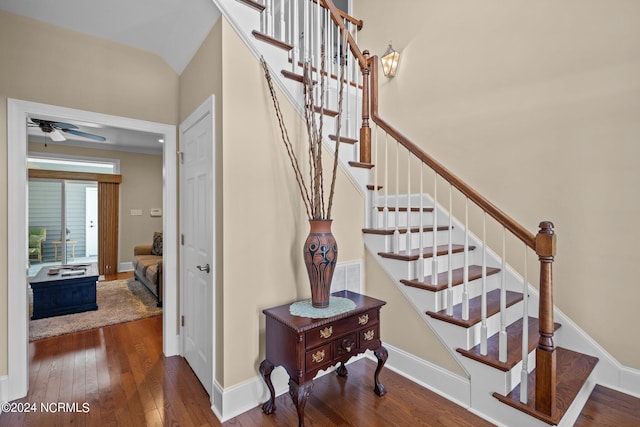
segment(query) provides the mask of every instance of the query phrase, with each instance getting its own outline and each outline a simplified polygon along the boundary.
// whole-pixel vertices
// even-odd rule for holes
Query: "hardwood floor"
[[[600,385],[596,385],[574,426],[575,427],[600,426],[603,427],[636,427],[640,426],[640,399],[628,395],[608,388]]]
[[[89,426],[222,426],[211,411],[208,396],[185,361],[179,357],[163,357],[162,352],[162,316],[154,317],[36,341],[30,344],[29,395],[14,402],[14,407],[27,404],[33,412],[0,413],[0,426],[59,426],[66,425]],[[331,373],[317,380],[306,408],[306,423],[307,427],[348,426],[483,426],[491,425],[468,411],[384,368],[379,377],[389,392],[381,398],[372,393],[374,362],[365,359],[348,365],[349,377],[345,379]],[[297,413],[287,393],[276,399],[276,412],[268,417],[257,407],[223,424],[236,427],[275,426],[297,426]],[[580,426],[600,425],[601,419],[588,416],[580,421]],[[616,426],[631,425],[618,422]],[[630,420],[637,424],[638,417]]]
[[[30,344],[29,396],[12,403],[29,405],[33,412],[0,413],[0,426],[51,426],[66,425],[89,426],[222,426],[211,411],[208,396],[185,361],[179,357],[163,357],[162,352],[162,316],[155,317],[37,341]],[[387,426],[391,425],[404,426],[477,426],[490,425],[469,412],[388,370],[383,370],[380,378],[390,392],[381,399],[372,392],[374,363],[368,360],[362,360],[349,365],[349,379],[342,379],[331,373],[317,381],[312,395],[306,406],[306,426]],[[287,393],[276,399],[277,411],[268,417],[257,407],[227,422],[224,426],[297,426],[297,413]],[[60,410],[52,403],[68,404],[66,410]],[[51,412],[45,413],[43,403]]]

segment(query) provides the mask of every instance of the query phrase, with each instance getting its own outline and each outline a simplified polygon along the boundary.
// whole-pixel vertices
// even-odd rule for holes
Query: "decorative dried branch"
[[[318,74],[320,86],[318,89],[318,82],[313,82],[313,70],[308,61],[303,64],[303,88],[304,116],[308,141],[308,152],[309,182],[307,183],[302,173],[287,131],[268,67],[265,60],[261,57],[261,62],[269,88],[284,144],[304,203],[308,218],[314,220],[331,219],[331,210],[335,189],[342,117],[342,107],[345,71],[346,59],[344,59],[344,52],[341,47],[340,69],[339,102],[337,121],[337,140],[335,148],[331,183],[328,201],[325,204],[324,171],[322,161],[322,149],[325,103],[325,80],[327,76],[325,47],[324,42],[321,46],[321,62]],[[320,101],[318,117],[316,122],[316,107],[314,89],[320,90]],[[346,46],[346,40],[343,40],[343,46]]]
[[[339,60],[341,65],[340,68],[339,87],[338,112],[338,118],[336,134],[336,141],[334,155],[334,161],[332,175],[330,194],[327,210],[327,217],[331,219],[331,211],[333,203],[333,198],[335,191],[335,184],[337,173],[340,140],[342,123],[343,101],[343,96],[345,79],[347,39],[347,32],[343,32],[342,43],[340,49],[340,55]]]
[[[270,73],[267,64],[263,57],[261,57],[261,64],[263,68],[268,85],[281,132],[283,142],[287,151],[303,201],[307,212],[307,216],[311,218],[311,200],[309,196],[308,190],[301,173],[300,168],[291,143],[288,134],[282,115],[278,99],[274,89]]]

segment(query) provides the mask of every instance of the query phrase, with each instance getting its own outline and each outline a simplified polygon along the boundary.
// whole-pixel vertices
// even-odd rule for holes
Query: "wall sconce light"
[[[394,50],[390,43],[388,48],[382,56],[381,58],[383,70],[385,76],[390,78],[395,77],[396,73],[400,55],[398,51]]]

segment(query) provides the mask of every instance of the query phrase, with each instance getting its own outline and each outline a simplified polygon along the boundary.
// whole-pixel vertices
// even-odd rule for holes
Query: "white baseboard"
[[[619,381],[620,387],[619,391],[632,395],[640,399],[640,370],[625,366],[620,369],[620,379]],[[617,389],[615,386],[610,388]]]
[[[469,379],[453,373],[441,367],[386,343],[383,345],[387,349],[389,355],[385,367],[414,382],[424,387],[465,408],[469,408],[471,391],[470,383]],[[376,361],[375,357],[372,354],[366,353],[369,358]]]
[[[9,377],[6,375],[2,375],[4,376],[0,376],[0,403],[3,403],[9,401],[8,389]]]
[[[134,269],[132,263],[133,262],[122,262],[124,263],[119,263],[118,268],[118,272],[122,272],[133,271]]]
[[[218,382],[214,382],[214,401],[211,408],[218,419],[222,422],[227,421],[247,411],[262,405],[269,397],[269,393],[265,383],[259,375],[251,379],[237,385],[224,389],[220,386]],[[279,366],[274,369],[271,374],[271,380],[277,397],[289,391],[289,377],[285,369]],[[332,367],[324,371],[320,371],[315,378],[321,377],[335,371],[336,367]],[[359,355],[349,360],[348,365],[365,357],[364,355]]]
[[[470,383],[468,379],[455,374],[427,361],[385,343],[389,355],[385,367],[422,386],[466,408],[470,407]],[[220,422],[225,422],[249,410],[256,408],[268,399],[268,390],[260,375],[232,387],[224,389],[216,382],[214,386],[212,410]],[[277,396],[289,391],[288,382],[289,378],[283,367],[276,367],[270,376]],[[352,363],[364,357],[377,361],[375,357],[370,351],[353,359],[348,363]],[[325,375],[335,370],[332,368],[320,373],[319,376]]]
[[[221,422],[225,422],[247,411],[255,408],[265,402],[269,397],[269,393],[265,383],[259,375],[251,379],[237,385],[223,389],[216,380],[214,384],[214,401],[212,407],[213,412]],[[289,378],[284,368],[280,367],[276,367],[271,374],[271,379],[277,396],[287,392]]]

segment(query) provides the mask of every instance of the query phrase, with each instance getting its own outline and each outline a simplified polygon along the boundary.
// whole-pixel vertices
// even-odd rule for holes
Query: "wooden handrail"
[[[337,8],[331,0],[321,0],[321,5],[330,11],[330,15],[335,24],[340,28],[340,33],[347,33],[347,43],[350,49],[353,54],[357,59],[361,69],[366,68],[368,65],[367,60],[363,54],[360,50],[352,36],[347,29],[342,19],[340,19],[341,15],[341,11]]]
[[[371,77],[371,117],[376,124],[423,162],[433,169],[437,174],[441,176],[463,194],[471,200],[528,246],[535,250],[536,248],[536,240],[535,236],[516,221],[501,210],[484,197],[478,192],[455,175],[440,163],[430,156],[396,129],[379,116],[378,111],[378,59],[376,55],[368,59]]]
[[[336,13],[344,19],[356,25],[358,30],[361,30],[363,27],[363,21],[349,15],[343,11],[339,9],[336,8],[335,14]],[[325,2],[321,0],[321,2],[320,6],[326,8],[330,10],[327,6]],[[311,0],[315,3],[318,3],[318,0]]]

